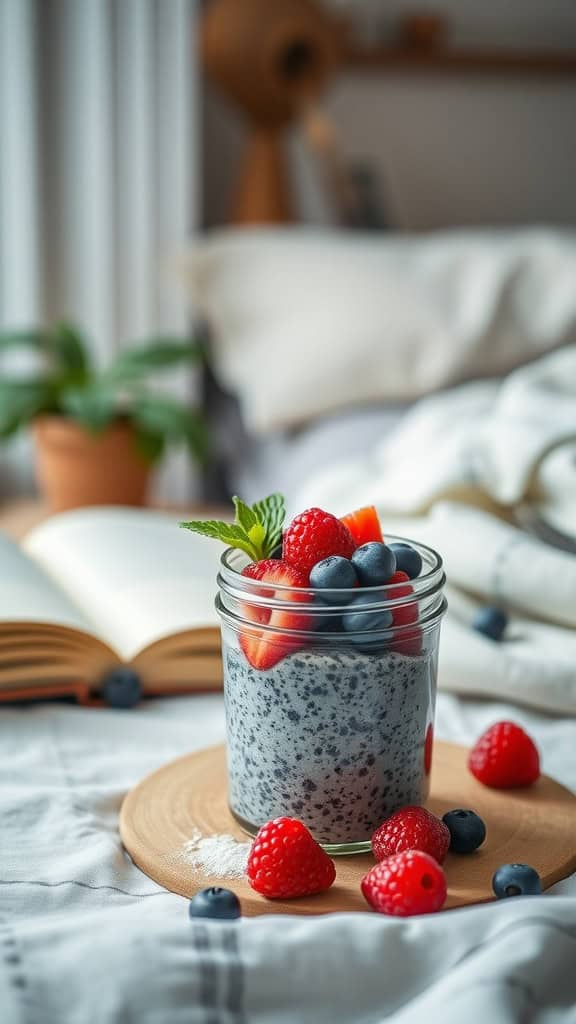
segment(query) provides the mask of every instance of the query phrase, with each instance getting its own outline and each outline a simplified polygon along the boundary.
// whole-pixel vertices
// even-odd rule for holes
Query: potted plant
[[[52,511],[92,504],[144,504],[152,465],[159,459],[168,443],[184,442],[194,457],[204,461],[207,448],[206,430],[200,413],[169,395],[151,389],[148,381],[159,373],[198,360],[202,350],[197,342],[164,338],[123,350],[105,370],[98,372],[91,363],[86,343],[80,331],[66,323],[50,329],[0,333],[0,351],[31,349],[40,356],[40,371],[19,376],[3,374],[0,380],[0,439],[6,439],[28,424],[32,426],[36,447],[37,479]]]

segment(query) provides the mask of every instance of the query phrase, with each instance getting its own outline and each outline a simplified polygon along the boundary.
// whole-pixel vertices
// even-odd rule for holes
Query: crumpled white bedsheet
[[[362,455],[347,460],[338,453],[308,477],[289,497],[292,512],[317,504],[341,515],[350,510],[350,494],[356,506],[376,503],[386,531],[430,543],[442,554],[451,590],[440,650],[439,687],[456,692],[501,698],[556,713],[576,715],[576,554],[552,547],[513,524],[513,510],[526,502],[545,511],[548,519],[565,528],[576,541],[576,343],[511,373],[504,381],[475,382],[423,400],[406,414],[392,434],[373,438]],[[511,619],[505,642],[497,645],[469,628],[475,610],[484,603],[507,608]]]
[[[373,913],[308,918],[269,916],[232,923],[188,922],[186,900],[164,891],[135,868],[121,848],[117,817],[124,793],[150,770],[188,751],[221,741],[224,734],[223,701],[216,695],[151,701],[130,712],[78,708],[56,703],[0,710],[0,1019],[3,1024],[275,1024],[377,1024],[389,1020],[410,1024],[428,1020],[451,1024],[517,1024],[568,1024],[576,1019],[576,876],[557,885],[551,893],[407,920],[389,920]],[[539,741],[546,771],[576,790],[575,723],[495,703],[466,701],[443,693],[438,704],[437,735],[469,744],[491,721],[509,716],[524,724]]]

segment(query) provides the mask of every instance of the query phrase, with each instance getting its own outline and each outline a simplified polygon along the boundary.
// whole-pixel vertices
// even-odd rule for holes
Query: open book
[[[144,693],[159,694],[219,688],[222,676],[218,622],[214,606],[220,549],[213,541],[179,529],[177,518],[144,509],[90,508],[59,514],[32,530],[19,546],[0,531],[0,700],[15,700],[71,694],[84,701],[97,698],[112,670],[128,665],[137,673]]]

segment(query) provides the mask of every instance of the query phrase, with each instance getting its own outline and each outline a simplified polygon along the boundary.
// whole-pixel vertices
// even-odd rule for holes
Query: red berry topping
[[[240,644],[247,659],[255,669],[270,669],[284,657],[302,646],[300,638],[288,635],[285,630],[308,630],[311,624],[311,617],[303,612],[276,609],[271,612],[269,608],[259,606],[246,601],[242,606],[244,617],[269,628],[265,630],[244,629],[240,635]],[[269,584],[291,588],[282,591],[269,587],[256,588],[255,595],[296,603],[307,603],[310,594],[302,588],[308,588],[308,576],[292,565],[281,560],[269,559],[248,564],[241,575]]]
[[[409,655],[419,655],[422,650],[422,633],[419,627],[415,625],[413,629],[402,628],[394,642],[394,650]],[[392,609],[393,623],[396,627],[405,627],[417,622],[419,613],[417,601]],[[389,585],[397,584],[390,593],[393,598],[398,598],[408,596],[413,593],[413,588],[410,584],[410,579],[404,571],[397,570],[389,581]]]
[[[385,858],[409,850],[419,850],[431,856],[440,864],[444,861],[450,845],[450,833],[448,827],[438,818],[424,807],[418,806],[407,806],[390,815],[374,833],[372,837],[372,849],[377,860],[381,861]]]
[[[248,881],[255,891],[269,898],[292,898],[312,895],[328,889],[334,882],[336,871],[334,863],[316,842],[302,822],[288,817],[280,817],[261,826],[253,842],[248,859],[247,868]]]
[[[361,882],[361,888],[366,901],[378,912],[396,916],[408,916],[435,912],[441,909],[446,899],[447,889],[444,871],[434,859],[426,853],[418,850],[409,850],[389,857],[371,869]]]
[[[286,530],[283,537],[283,559],[294,565],[302,571],[308,573],[316,563],[331,555],[339,555],[349,559],[357,546],[348,528],[336,517],[318,508],[311,508],[297,515]]]
[[[433,750],[434,736],[432,723],[430,723],[427,728],[424,746],[424,767],[425,775],[428,776],[431,770]]]
[[[540,776],[540,762],[538,750],[532,740],[521,727],[512,722],[503,721],[497,723],[484,732],[470,752],[468,763],[469,770],[481,783],[492,788],[514,788],[532,785]]]
[[[348,528],[357,546],[370,542],[378,542],[383,543],[383,538],[381,526],[377,512],[374,506],[368,506],[356,510],[341,518],[341,522]]]
[[[409,604],[404,604],[392,610],[393,622],[395,626],[402,626],[416,622],[418,619],[418,604],[414,602]],[[413,589],[410,583],[408,575],[401,570],[397,570],[389,580],[387,585],[400,584],[395,586],[393,590],[389,591],[390,597],[395,599],[408,596],[413,593]]]

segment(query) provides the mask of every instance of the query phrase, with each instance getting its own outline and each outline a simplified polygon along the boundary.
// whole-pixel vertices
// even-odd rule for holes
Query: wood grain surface
[[[241,841],[248,840],[227,807],[225,748],[215,747],[178,759],[147,777],[128,794],[122,806],[120,827],[123,844],[137,867],[165,888],[188,898],[205,886],[220,884],[238,893],[245,916],[267,913],[313,914],[346,911],[363,911],[367,909],[359,888],[360,879],[375,862],[370,854],[336,857],[337,879],[330,891],[313,897],[286,901],[265,899],[254,892],[244,880],[208,876],[198,871],[182,856],[183,844],[198,830],[204,835],[231,834]],[[444,865],[448,881],[447,908],[492,900],[491,877],[500,864],[514,862],[529,863],[538,870],[545,888],[576,870],[576,796],[545,775],[532,787],[521,790],[498,791],[485,788],[472,777],[466,767],[467,749],[438,741],[434,751],[430,809],[440,815],[453,808],[473,808],[483,817],[487,826],[487,838],[481,849],[468,856],[449,854]]]

